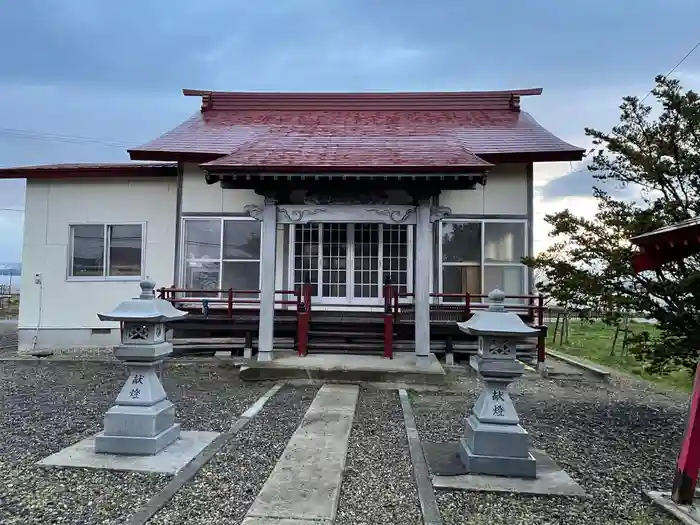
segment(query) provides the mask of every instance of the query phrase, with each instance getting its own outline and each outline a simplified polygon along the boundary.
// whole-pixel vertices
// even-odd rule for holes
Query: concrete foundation
[[[647,491],[644,494],[652,503],[677,520],[684,525],[700,525],[700,496],[697,491],[692,505],[680,505],[674,502],[671,498],[671,492]]]
[[[535,477],[509,477],[497,475],[475,474],[469,473],[465,464],[459,455],[464,446],[459,442],[436,443],[424,442],[422,445],[425,458],[432,476],[432,483],[435,488],[485,492],[503,492],[542,495],[587,497],[585,491],[543,451],[535,449],[529,450],[529,455],[535,460],[536,472]]]
[[[417,366],[414,353],[395,354],[394,359],[388,359],[378,356],[353,355],[341,354],[332,355],[328,354],[309,355],[304,357],[295,356],[281,357],[268,362],[253,361],[240,369],[240,377],[245,380],[313,379],[337,382],[348,382],[355,383],[360,381],[375,382],[390,382],[422,384],[443,384],[446,379],[445,371],[433,353],[425,357],[426,366]]]
[[[119,329],[89,328],[40,328],[35,346],[33,338],[37,335],[36,328],[19,327],[17,331],[18,335],[18,348],[20,352],[26,353],[33,349],[40,349],[61,350],[80,348],[97,348],[112,347],[120,343],[120,336]]]
[[[168,474],[172,475],[176,474],[183,468],[220,434],[215,432],[204,432],[182,431],[179,438],[167,447],[157,454],[138,456],[95,453],[96,439],[101,433],[81,441],[54,454],[38,462],[40,466],[78,467],[123,471],[131,471]]]

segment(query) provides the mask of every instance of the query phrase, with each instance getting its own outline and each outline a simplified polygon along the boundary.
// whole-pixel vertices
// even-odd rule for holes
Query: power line
[[[112,147],[127,148],[133,145],[125,142],[104,140],[90,137],[36,131],[13,128],[0,128],[0,137],[4,136],[10,138],[18,139],[43,140],[57,142],[81,144],[94,144]]]
[[[685,56],[664,75],[667,77],[670,75],[681,65],[700,47],[700,41],[698,41],[691,50],[687,52]],[[644,101],[653,91],[653,87],[640,101],[640,103]]]
[[[0,211],[11,211],[22,212],[26,211],[24,209],[14,208],[0,208]]]

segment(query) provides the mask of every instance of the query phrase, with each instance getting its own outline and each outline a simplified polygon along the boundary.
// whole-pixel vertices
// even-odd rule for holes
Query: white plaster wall
[[[527,169],[527,164],[505,164],[496,166],[488,173],[486,185],[477,184],[475,190],[451,190],[443,191],[440,196],[440,205],[449,207],[453,214],[484,215],[526,215],[528,206]]]
[[[204,181],[205,174],[197,164],[185,164],[183,174],[182,213],[245,213],[244,207],[250,204],[261,205],[265,202],[263,197],[248,189],[222,189],[219,183],[209,185]]]
[[[116,327],[117,323],[101,323],[95,314],[111,310],[121,301],[137,296],[139,291],[139,279],[123,281],[67,281],[67,273],[70,224],[109,222],[145,222],[145,264],[144,273],[160,286],[172,283],[174,262],[177,186],[176,178],[129,180],[119,179],[59,180],[27,180],[26,192],[19,329],[36,330],[41,305],[41,327],[47,329]],[[42,287],[34,283],[36,273],[42,274]]]

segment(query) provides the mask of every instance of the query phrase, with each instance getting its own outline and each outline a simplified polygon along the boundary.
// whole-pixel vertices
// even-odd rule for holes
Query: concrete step
[[[327,381],[352,383],[360,381],[395,382],[421,384],[444,384],[446,380],[445,372],[435,356],[430,355],[430,365],[426,368],[416,368],[414,353],[395,354],[394,359],[388,359],[370,354],[352,355],[335,353],[337,355],[313,354],[302,357],[295,356],[277,359],[268,362],[252,361],[246,366],[241,367],[240,378],[247,381],[296,379],[310,379]]]

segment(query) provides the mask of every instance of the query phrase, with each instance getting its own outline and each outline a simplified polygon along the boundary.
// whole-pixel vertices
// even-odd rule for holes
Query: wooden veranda
[[[383,285],[383,306],[354,305],[331,309],[315,304],[311,295],[311,285],[305,285],[296,290],[275,290],[274,335],[276,352],[294,352],[301,357],[310,353],[342,353],[375,354],[390,358],[397,352],[414,350],[415,323],[413,293],[398,293],[396,286]],[[171,287],[159,289],[159,296],[190,314],[186,318],[171,323],[176,354],[230,352],[234,355],[256,355],[260,315],[260,292],[256,290],[200,290]],[[484,294],[431,293],[430,318],[431,352],[451,359],[473,354],[477,351],[477,339],[459,331],[456,323],[469,319],[476,311],[487,307]],[[518,357],[526,362],[543,361],[546,335],[543,299],[541,295],[511,295],[506,297],[506,308],[520,315],[527,324],[541,328],[540,338],[525,341],[518,346]]]

